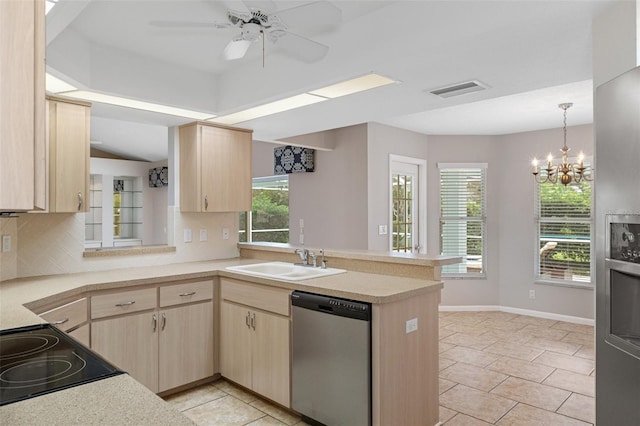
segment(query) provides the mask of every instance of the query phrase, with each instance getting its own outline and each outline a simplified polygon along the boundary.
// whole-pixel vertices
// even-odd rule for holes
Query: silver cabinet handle
[[[245,319],[246,324],[249,329],[250,327],[250,312],[248,311],[246,316]]]
[[[153,327],[153,332],[155,332],[157,328],[157,316],[155,313],[152,315]]]
[[[63,324],[69,321],[69,318],[67,318],[57,321],[55,321],[50,324],[54,325],[58,325]]]
[[[81,211],[83,203],[83,199],[81,191],[80,193],[79,191],[77,195],[78,199],[78,211]]]
[[[205,210],[209,209],[208,208],[208,198],[205,194],[204,202],[205,206]]]
[[[162,315],[162,325],[161,330],[164,330],[166,326],[166,316],[164,312]]]
[[[194,291],[192,292],[182,293],[178,295],[181,297],[186,297],[195,295],[197,293]]]
[[[119,303],[114,306],[118,307],[122,307],[132,305],[136,302],[134,301],[129,301],[125,302]]]
[[[254,331],[256,327],[256,316],[254,312],[251,317],[251,327]]]

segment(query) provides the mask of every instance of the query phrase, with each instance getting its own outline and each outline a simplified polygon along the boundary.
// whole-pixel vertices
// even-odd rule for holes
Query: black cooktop
[[[122,372],[69,336],[48,324],[37,325],[0,331],[0,406],[22,400],[117,375]]]

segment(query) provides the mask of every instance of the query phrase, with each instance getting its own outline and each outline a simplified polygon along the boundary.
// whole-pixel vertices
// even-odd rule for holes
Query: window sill
[[[133,246],[121,248],[113,248],[91,249],[86,250],[82,253],[84,258],[107,257],[136,255],[153,254],[175,252],[176,246],[160,245],[158,246]]]
[[[553,286],[560,287],[574,288],[588,290],[594,290],[594,286],[592,282],[583,282],[585,283],[577,282],[565,281],[555,280],[535,279],[534,284]]]
[[[441,274],[441,279],[444,280],[486,280],[487,278],[488,277],[484,274],[482,275],[478,274],[458,275],[447,275]]]

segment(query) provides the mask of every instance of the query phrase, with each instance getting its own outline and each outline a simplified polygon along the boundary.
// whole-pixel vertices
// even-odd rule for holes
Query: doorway
[[[425,253],[426,231],[426,160],[390,154],[390,209],[389,213],[390,221],[389,246],[391,251],[395,252],[420,253]]]

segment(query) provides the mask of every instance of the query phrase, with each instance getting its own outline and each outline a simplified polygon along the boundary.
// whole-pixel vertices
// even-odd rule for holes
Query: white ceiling
[[[505,134],[562,126],[562,112],[556,107],[559,102],[575,102],[568,114],[568,125],[592,123],[591,25],[593,18],[611,5],[612,1],[510,1],[331,1],[342,13],[342,25],[330,31],[314,29],[312,16],[305,22],[287,23],[291,31],[331,47],[323,60],[311,64],[294,60],[267,42],[264,68],[261,44],[252,45],[244,59],[224,62],[220,54],[238,29],[160,28],[149,25],[152,20],[225,21],[226,9],[247,10],[240,1],[144,0],[140,1],[60,0],[47,17],[47,70],[81,87],[121,96],[221,115],[318,88],[374,71],[400,81],[396,84],[237,124],[254,130],[254,138],[267,141],[366,122],[379,122],[427,134]],[[113,119],[164,126],[182,124],[192,120],[94,103],[93,115],[104,120]],[[117,137],[132,157],[153,160],[167,157],[158,144],[137,134],[135,140],[123,140],[122,131]],[[479,80],[491,87],[485,91],[443,99],[427,92],[432,89],[473,79]],[[308,3],[308,1],[274,1],[276,11]],[[104,133],[101,148],[109,151],[111,134]]]

